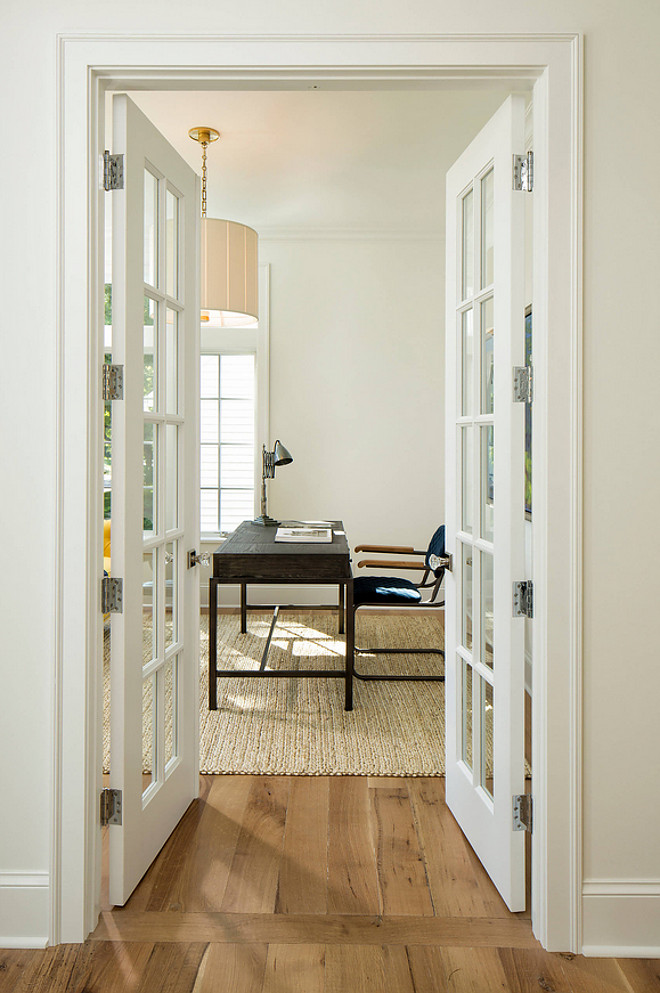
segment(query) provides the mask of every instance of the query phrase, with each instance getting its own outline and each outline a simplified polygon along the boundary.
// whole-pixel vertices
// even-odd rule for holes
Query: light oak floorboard
[[[260,913],[273,913],[275,906],[284,836],[286,813],[290,783],[289,777],[254,777],[234,855],[226,888],[220,910],[227,912],[236,911]]]
[[[371,790],[378,875],[381,890],[383,915],[400,915],[431,916],[434,912],[413,815],[407,789],[399,784],[397,788],[388,787]]]
[[[329,798],[329,777],[314,777],[308,781],[297,778],[292,778],[287,808],[283,851],[281,863],[275,911],[283,914],[296,913],[326,914],[327,908],[328,824]]]
[[[262,989],[268,951],[267,946],[263,944],[243,945],[221,944],[210,944],[206,949],[193,985],[183,988],[181,992],[191,990],[191,993],[259,993]],[[158,986],[153,986],[152,991],[160,991]]]
[[[326,950],[326,982],[325,993],[378,993],[385,993],[385,984],[383,950],[381,946],[365,945],[329,945]]]
[[[268,949],[268,954],[263,985],[262,993],[325,993],[325,947],[321,944],[299,945],[277,945],[271,944]]]
[[[328,875],[328,914],[379,914],[382,910],[375,851],[371,823],[371,806],[366,777],[337,777],[330,780],[329,814]]]
[[[410,916],[302,915],[221,913],[191,914],[173,912],[160,914],[123,912],[119,914],[105,913],[90,940],[202,942],[301,944],[329,944],[333,943],[468,946],[539,948],[527,922],[510,915],[510,919],[415,917]]]

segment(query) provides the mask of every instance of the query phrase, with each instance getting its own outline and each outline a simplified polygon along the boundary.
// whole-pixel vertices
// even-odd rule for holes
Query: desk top
[[[296,581],[309,582],[347,579],[351,577],[350,562],[350,551],[345,533],[338,535],[334,531],[344,531],[342,521],[332,521],[332,541],[328,543],[300,542],[275,542],[276,527],[258,525],[245,520],[213,553],[213,577],[227,580],[253,582]]]

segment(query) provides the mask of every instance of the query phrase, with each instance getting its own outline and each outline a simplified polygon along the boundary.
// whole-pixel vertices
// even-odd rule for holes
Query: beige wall
[[[656,630],[659,542],[655,525],[660,503],[660,463],[655,424],[660,337],[653,293],[660,264],[660,188],[652,175],[660,150],[657,126],[659,6],[655,0],[556,0],[552,4],[538,0],[477,0],[460,6],[445,0],[336,1],[332,6],[299,1],[196,2],[184,7],[174,0],[117,1],[111,9],[83,0],[30,4],[9,0],[2,4],[2,56],[0,60],[3,263],[0,267],[3,361],[0,370],[2,413],[0,516],[3,526],[1,583],[3,704],[0,731],[4,816],[0,828],[0,872],[48,870],[49,855],[50,789],[55,517],[55,386],[56,132],[56,32],[288,33],[545,32],[581,31],[586,35],[585,123],[584,552],[584,863],[587,878],[657,881],[660,764],[657,760],[657,708],[660,697],[660,670]],[[287,422],[280,431],[275,407],[272,424],[292,444]]]

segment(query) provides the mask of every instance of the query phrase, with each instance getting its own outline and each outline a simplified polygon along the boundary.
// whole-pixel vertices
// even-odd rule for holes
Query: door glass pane
[[[473,191],[471,190],[463,197],[462,206],[462,265],[461,298],[465,300],[473,295],[474,287],[474,201]]]
[[[144,425],[143,461],[143,537],[147,538],[154,535],[157,525],[156,515],[157,507],[157,447],[158,429],[156,425],[147,421]]]
[[[461,338],[462,394],[461,411],[462,415],[468,415],[472,413],[473,407],[473,376],[474,354],[473,331],[473,311],[471,308],[461,314]]]
[[[494,276],[494,170],[492,169],[481,179],[481,289],[493,283]]]
[[[480,428],[481,440],[481,537],[489,541],[493,541],[494,530],[494,426],[484,426]]]
[[[473,716],[472,690],[473,684],[473,670],[471,665],[459,657],[458,661],[462,675],[462,731],[461,758],[471,771],[473,767],[473,736],[472,732]]]
[[[464,647],[468,650],[472,650],[472,612],[473,598],[472,571],[473,551],[472,546],[462,543],[461,598],[462,603],[461,612],[461,640]]]
[[[142,613],[143,651],[142,664],[146,665],[156,658],[157,650],[155,625],[154,620],[157,601],[156,595],[157,575],[157,550],[151,550],[143,554],[142,593]]]
[[[165,648],[169,647],[176,642],[178,626],[178,562],[177,558],[178,542],[168,542],[165,547]]]
[[[155,176],[145,169],[144,176],[144,282],[156,287],[158,274],[157,265],[158,254],[157,250],[158,240],[158,181]]]
[[[480,552],[480,559],[481,566],[480,573],[481,597],[481,647],[480,658],[485,665],[492,669],[494,664],[493,619],[493,556],[486,552]]]
[[[155,756],[154,739],[156,699],[155,686],[155,675],[151,675],[143,681],[142,710],[142,779],[143,793],[154,780],[154,768]]]
[[[176,656],[168,661],[164,669],[164,763],[166,772],[168,764],[178,753],[176,738],[177,720],[176,710],[178,657]]]
[[[178,440],[178,426],[169,424],[165,428],[166,460],[165,468],[166,474],[165,497],[165,527],[169,530],[178,527],[178,467],[179,463]]]
[[[179,313],[168,308],[166,312],[165,337],[165,388],[165,411],[169,414],[177,414],[179,409],[178,386],[178,372],[179,368],[178,355],[178,327]]]
[[[157,403],[156,390],[157,386],[156,377],[157,373],[156,354],[158,303],[145,296],[144,301],[143,350],[143,410],[151,413],[157,409]]]
[[[462,530],[468,533],[472,533],[473,466],[473,430],[471,426],[461,428],[461,444],[462,478],[461,491],[462,497],[461,524]]]
[[[492,685],[480,677],[479,680],[481,687],[480,697],[482,754],[481,759],[481,782],[487,793],[494,798],[494,769],[493,758],[494,744],[493,737],[494,693]]]
[[[166,291],[170,296],[178,297],[178,276],[179,260],[178,256],[179,242],[178,230],[179,226],[179,200],[171,191],[166,191]]]
[[[494,329],[493,325],[494,313],[494,307],[493,296],[481,303],[480,314],[481,338],[481,412],[485,414],[493,413],[494,409]]]

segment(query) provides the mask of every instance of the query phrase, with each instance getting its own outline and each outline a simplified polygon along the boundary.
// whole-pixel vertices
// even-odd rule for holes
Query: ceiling
[[[201,175],[201,148],[187,136],[190,127],[205,125],[217,128],[222,137],[208,149],[208,215],[241,221],[257,229],[261,236],[295,231],[441,234],[444,228],[444,177],[447,169],[511,91],[505,81],[460,88],[457,83],[436,90],[284,91],[131,91],[131,98],[195,170]]]

